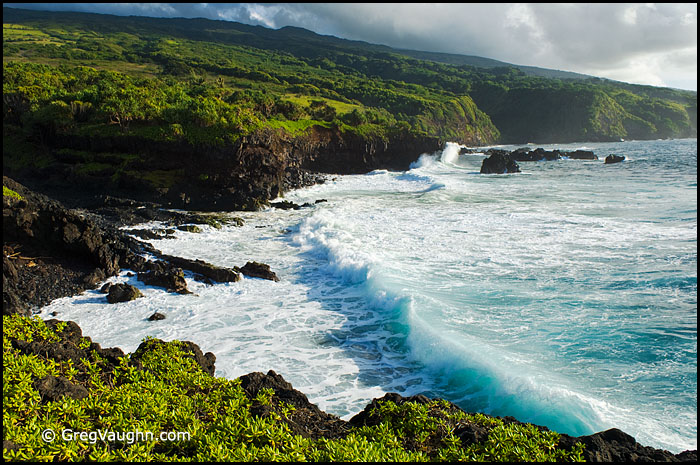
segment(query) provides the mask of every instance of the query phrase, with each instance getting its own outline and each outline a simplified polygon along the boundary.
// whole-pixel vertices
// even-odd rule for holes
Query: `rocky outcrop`
[[[533,150],[524,147],[511,151],[509,154],[510,158],[517,162],[556,161],[565,158],[580,160],[596,160],[599,158],[591,151],[579,149],[574,151],[563,151],[558,149],[550,150],[546,150],[542,148],[537,148]],[[493,149],[491,149],[485,153],[488,155]]]
[[[516,162],[556,161],[565,158],[576,160],[596,160],[599,158],[591,151],[583,150],[567,151],[563,151],[556,149],[548,151],[542,148],[537,148],[533,150],[524,147],[509,152],[501,149],[489,149],[485,153],[488,157],[482,163],[481,173],[488,174],[502,174],[507,173],[520,172],[519,167]],[[609,164],[608,157],[605,162]]]
[[[217,282],[236,282],[241,280],[241,272],[234,269],[222,267],[218,267],[198,259],[194,260],[158,253],[157,254],[158,257],[167,262],[188,270],[209,280]]]
[[[619,163],[625,160],[625,158],[626,157],[618,155],[612,154],[606,157],[604,161],[605,164],[612,164]]]
[[[256,372],[240,376],[241,386],[251,399],[255,399],[259,391],[266,388],[274,391],[272,405],[253,405],[250,412],[257,416],[263,416],[271,414],[281,402],[294,406],[294,411],[283,418],[293,433],[314,439],[323,438],[334,439],[344,437],[351,429],[349,424],[336,416],[323,412],[314,404],[309,401],[306,395],[295,389],[281,376],[272,370],[265,374]]]
[[[513,160],[508,152],[504,150],[492,149],[486,152],[489,157],[483,160],[480,172],[482,174],[496,174],[519,173],[520,169],[517,163]]]
[[[198,345],[189,341],[181,341],[181,348],[187,353],[186,357],[191,358],[195,363],[201,367],[202,371],[212,376],[214,375],[215,369],[216,356],[211,352],[203,353]],[[143,359],[146,354],[158,348],[156,347],[169,343],[158,339],[150,339],[141,343],[136,350],[131,355],[130,364],[141,369]]]
[[[148,285],[163,287],[170,291],[185,294],[189,293],[183,269],[192,271],[196,278],[208,282],[234,282],[241,279],[241,269],[217,267],[200,260],[193,260],[163,254],[148,244],[132,238],[101,217],[85,211],[67,209],[62,204],[30,190],[4,176],[3,184],[14,191],[18,196],[3,195],[3,314],[19,313],[26,315],[58,298],[75,295],[96,287],[107,278],[126,268],[136,271],[140,280]],[[275,280],[276,276],[267,265],[252,264],[244,267],[249,275]],[[115,302],[136,297],[136,293],[128,287],[117,286],[109,299]],[[212,218],[178,213],[170,219],[179,222],[212,222]],[[144,255],[156,256],[161,260],[147,260]],[[117,214],[118,227],[125,215]],[[124,208],[129,209],[133,206],[127,202]],[[103,292],[110,293],[109,287],[104,287]]]
[[[123,283],[118,283],[110,286],[108,291],[107,300],[111,304],[131,301],[143,296],[139,290],[133,286]]]
[[[640,445],[633,437],[618,429],[614,428],[599,433],[573,438],[563,434],[560,443],[566,447],[571,446],[576,442],[582,442],[584,446],[584,457],[587,462],[616,462],[620,463],[637,462],[697,462],[697,451],[685,451],[678,454],[674,454],[668,451]]]
[[[558,150],[547,151],[542,148],[538,148],[531,151],[526,148],[522,148],[514,150],[510,154],[510,158],[515,161],[550,161],[562,159],[562,152]]]
[[[101,348],[100,344],[92,342],[90,338],[82,336],[82,329],[73,321],[63,322],[52,319],[45,322],[47,327],[58,332],[59,341],[37,340],[31,342],[10,338],[11,345],[21,353],[45,358],[64,363],[69,361],[75,366],[83,365],[83,360],[92,360],[94,355],[99,356],[106,382],[108,376],[119,363],[119,358],[125,356],[124,352],[118,348]],[[73,397],[72,393],[79,392],[74,387],[59,379],[45,379],[41,384],[51,398],[56,398],[64,394]],[[87,376],[83,377],[79,376],[71,381],[71,385],[84,385],[87,381]],[[66,325],[61,331],[57,331],[59,324]]]
[[[558,446],[565,449],[570,449],[578,442],[582,442],[584,446],[584,459],[588,462],[696,462],[697,456],[697,451],[685,451],[678,454],[674,454],[668,451],[639,445],[634,438],[618,429],[611,429],[603,432],[576,437],[561,434]],[[390,401],[400,405],[406,402],[428,403],[432,400],[421,395],[406,397],[396,393],[388,393],[381,398],[374,400],[348,422],[355,427],[376,425],[382,422],[382,417],[376,414],[370,414],[381,402]],[[477,442],[481,442],[488,437],[489,428],[472,424],[460,424],[455,429],[455,434],[461,441],[464,446]],[[505,423],[512,423],[525,424],[512,417],[495,417],[500,419]],[[535,426],[542,431],[549,431],[545,426]],[[460,409],[456,405],[449,403],[451,409]]]
[[[279,281],[279,279],[275,273],[271,271],[270,266],[266,264],[255,262],[248,262],[239,270],[242,274],[248,277],[259,278],[274,281]]]
[[[115,231],[105,230],[86,215],[80,212],[66,209],[59,203],[29,190],[5,176],[2,184],[18,193],[19,197],[3,195],[3,313],[30,313],[31,309],[45,305],[55,298],[73,295],[94,287],[105,278],[117,274],[122,267],[131,267],[139,264],[138,255],[146,246]]]
[[[128,135],[103,137],[69,134],[57,135],[43,151],[42,155],[52,160],[46,170],[28,166],[8,173],[33,188],[71,205],[103,209],[103,215],[124,202],[155,203],[177,209],[208,211],[245,211],[258,210],[288,190],[325,181],[324,173],[347,174],[365,173],[379,168],[404,170],[423,153],[431,153],[441,149],[442,143],[438,138],[419,136],[406,132],[387,135],[361,135],[355,132],[313,125],[304,134],[293,136],[281,129],[266,128],[227,144],[206,144],[192,145],[185,140],[159,141]],[[66,151],[92,153],[104,168],[96,171],[82,170],[80,157],[65,157]],[[163,213],[149,205],[144,211],[133,214],[159,217]],[[113,154],[134,154],[138,158],[127,160]],[[81,185],[80,191],[65,189],[67,185]],[[95,201],[98,196],[105,205],[101,206]]]
[[[188,290],[183,270],[179,269],[170,269],[168,266],[165,270],[157,269],[137,273],[138,280],[143,282],[144,284],[164,288],[170,292],[181,294],[189,294],[192,292]]]

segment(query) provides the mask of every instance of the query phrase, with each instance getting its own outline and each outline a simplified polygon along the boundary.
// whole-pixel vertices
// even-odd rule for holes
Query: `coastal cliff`
[[[286,191],[323,181],[323,173],[348,174],[366,173],[379,168],[404,170],[423,153],[432,153],[441,149],[442,142],[436,138],[401,132],[384,136],[359,134],[321,126],[313,126],[299,135],[292,135],[282,129],[261,129],[232,143],[223,145],[195,144],[185,140],[163,141],[128,135],[109,137],[70,135],[55,135],[43,147],[27,143],[7,144],[4,154],[6,174],[31,187],[48,193],[69,205],[94,207],[93,198],[101,196],[126,197],[167,207],[204,211],[234,211],[257,210]],[[77,188],[66,189],[67,184]],[[43,160],[39,166],[35,160]]]

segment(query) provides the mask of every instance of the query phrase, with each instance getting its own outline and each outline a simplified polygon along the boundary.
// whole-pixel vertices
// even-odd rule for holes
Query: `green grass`
[[[132,362],[133,354],[122,357],[113,371],[96,352],[89,350],[90,340],[83,337],[75,344],[92,355],[77,360],[58,361],[41,356],[23,354],[10,340],[58,342],[64,322],[52,331],[42,319],[3,315],[3,438],[19,446],[18,450],[3,449],[3,458],[9,461],[293,461],[451,461],[455,460],[562,461],[581,460],[582,445],[566,452],[557,448],[558,435],[552,432],[541,433],[535,427],[504,425],[500,420],[480,415],[469,415],[444,401],[435,401],[425,404],[408,402],[401,405],[385,402],[372,412],[382,420],[378,425],[354,428],[342,439],[311,439],[292,433],[285,419],[295,411],[293,406],[273,399],[271,390],[261,390],[255,398],[250,398],[240,386],[240,381],[213,377],[204,373],[178,341],[162,344],[146,339],[152,349],[142,356],[139,367]],[[86,388],[89,396],[78,400],[68,397],[46,402],[34,387],[36,381],[47,376],[61,376]],[[465,448],[454,434],[454,429],[469,422],[491,428],[488,440]],[[66,431],[93,433],[94,440],[66,440]],[[182,433],[174,441],[162,441],[158,436],[159,432]],[[266,406],[268,413],[262,416],[251,415],[251,406]],[[51,429],[57,436],[51,443],[42,439],[42,432]],[[155,434],[153,438],[144,435],[147,431]],[[121,441],[113,436],[122,432]],[[97,439],[101,431],[106,440]]]
[[[285,94],[282,99],[287,100],[305,107],[309,106],[312,101],[322,101],[335,109],[338,115],[349,113],[356,109],[361,111],[364,107],[361,105],[348,103],[322,97],[298,95],[299,94]]]
[[[317,126],[330,127],[330,123],[326,122],[309,119],[301,119],[296,121],[282,120],[269,120],[267,124],[270,128],[276,129],[281,128],[287,131],[290,135],[295,136],[302,134],[307,131],[310,127]]]

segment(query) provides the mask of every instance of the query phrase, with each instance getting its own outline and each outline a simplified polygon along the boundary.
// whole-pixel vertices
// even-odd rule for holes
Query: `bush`
[[[557,449],[558,434],[551,432],[541,432],[531,425],[505,425],[499,420],[480,415],[469,415],[444,401],[432,401],[426,404],[381,402],[369,415],[380,419],[370,426],[356,427],[340,439],[308,438],[292,433],[285,419],[296,409],[282,401],[273,399],[274,391],[262,388],[252,399],[241,387],[240,381],[213,377],[204,372],[193,358],[187,344],[177,341],[167,343],[147,338],[140,349],[111,363],[102,357],[88,338],[67,340],[64,333],[65,321],[49,327],[42,319],[3,315],[3,435],[5,460],[77,461],[317,461],[536,460],[581,460],[582,445],[577,445],[572,451]],[[49,377],[65,379],[64,384],[83,387],[87,395],[54,399],[42,398],[37,386]],[[484,425],[490,429],[487,441],[465,447],[454,434],[455,429],[469,423]],[[86,357],[57,361],[43,355],[51,352],[51,344],[82,351]],[[30,355],[18,349],[33,341],[45,345],[41,355]],[[53,442],[41,438],[48,429],[56,433]],[[169,432],[172,440],[160,440],[159,432]],[[79,432],[85,432],[81,440],[73,440]]]

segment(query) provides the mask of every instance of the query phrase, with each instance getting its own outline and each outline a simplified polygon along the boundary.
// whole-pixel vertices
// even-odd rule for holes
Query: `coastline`
[[[27,189],[8,178],[4,178],[4,183],[21,198],[4,195],[4,236],[8,239],[20,242],[23,234],[26,248],[13,259],[9,258],[7,251],[4,256],[3,292],[4,296],[4,315],[8,304],[17,301],[11,294],[13,275],[26,282],[26,273],[42,270],[40,274],[54,278],[60,273],[65,285],[56,288],[44,288],[49,294],[36,297],[33,302],[38,308],[53,298],[74,294],[98,284],[111,273],[118,272],[121,267],[144,266],[135,258],[136,252],[154,252],[139,241],[127,240],[123,234],[101,216],[89,211],[76,212],[65,209],[62,205]],[[572,447],[576,441],[586,444],[585,458],[594,461],[627,460],[631,457],[638,457],[642,460],[675,460],[692,461],[696,456],[696,452],[688,451],[677,454],[641,446],[634,439],[618,430],[612,430],[591,435],[574,438],[562,434],[562,443]],[[53,263],[40,258],[26,261],[25,249],[47,254],[51,248],[60,252]],[[177,214],[171,221],[183,224],[191,222],[193,215]],[[65,262],[68,254],[83,257],[83,264]],[[122,207],[125,211],[143,211],[143,208],[136,210],[133,203],[126,202]],[[45,216],[49,216],[60,225],[47,226]],[[55,232],[60,229],[64,232],[57,244]],[[36,240],[45,241],[43,252]],[[392,398],[404,401],[397,393]],[[26,306],[23,311],[27,316],[30,312]],[[46,237],[54,237],[51,242]],[[138,223],[134,217],[130,220]],[[264,375],[249,374],[258,377]],[[518,421],[513,418],[506,421]],[[342,421],[336,418],[333,422]]]

